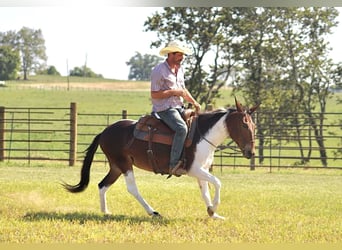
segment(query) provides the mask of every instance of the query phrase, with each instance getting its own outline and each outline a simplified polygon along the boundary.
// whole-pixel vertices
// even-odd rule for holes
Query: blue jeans
[[[182,109],[172,108],[171,108],[164,111],[158,112],[157,113],[164,123],[165,122],[175,133],[171,147],[170,158],[170,166],[171,168],[175,166],[178,162],[180,160],[183,149],[187,134],[188,130],[187,126],[181,115],[181,113]]]

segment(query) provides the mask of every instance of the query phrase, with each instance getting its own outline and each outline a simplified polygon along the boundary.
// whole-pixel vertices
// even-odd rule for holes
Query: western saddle
[[[150,163],[155,173],[160,173],[159,169],[156,163],[153,153],[152,147],[153,143],[158,143],[168,145],[172,145],[172,143],[175,132],[166,125],[162,120],[152,113],[151,115],[144,115],[137,121],[134,132],[134,138],[148,142],[148,148],[147,152]],[[194,134],[197,124],[197,120],[196,113],[191,109],[185,109],[183,113],[182,112],[182,117],[186,123],[188,127],[188,134],[184,146],[187,147],[191,146]]]

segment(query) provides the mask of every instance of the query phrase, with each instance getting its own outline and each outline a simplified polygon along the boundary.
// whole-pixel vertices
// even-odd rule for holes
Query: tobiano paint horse
[[[187,175],[196,178],[199,184],[201,194],[207,208],[207,213],[211,218],[220,219],[225,218],[216,213],[220,200],[221,181],[208,171],[213,161],[215,149],[228,137],[235,141],[244,156],[249,159],[255,155],[255,137],[254,135],[255,125],[252,119],[251,114],[257,109],[259,105],[257,105],[248,110],[244,110],[240,103],[235,98],[236,109],[218,110],[212,112],[200,113],[197,118],[197,127],[193,136],[192,144],[185,149]],[[128,192],[133,195],[150,216],[161,216],[158,212],[148,204],[139,192],[136,183],[133,169],[133,165],[139,168],[149,171],[155,171],[151,165],[146,152],[148,148],[148,142],[141,140],[135,139],[133,134],[137,121],[125,119],[116,122],[106,128],[99,134],[94,139],[90,146],[87,148],[81,171],[81,177],[79,183],[75,185],[64,184],[64,186],[69,192],[76,193],[85,190],[88,185],[90,176],[90,169],[94,155],[99,145],[109,161],[110,168],[108,173],[98,185],[100,198],[101,211],[106,214],[110,213],[107,206],[106,199],[106,193],[110,186],[123,174],[125,179]],[[168,174],[169,164],[170,145],[157,144],[154,147],[154,154],[161,174]],[[215,189],[214,198],[211,200],[208,183],[211,183]]]

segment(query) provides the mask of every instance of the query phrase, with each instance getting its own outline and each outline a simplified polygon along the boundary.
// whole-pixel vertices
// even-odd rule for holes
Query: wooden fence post
[[[127,110],[122,110],[122,119],[127,119]]]
[[[76,161],[77,145],[77,107],[76,103],[71,103],[70,106],[70,140],[69,159],[69,166],[74,166]]]
[[[5,144],[5,107],[1,106],[0,109],[0,161],[2,161],[4,160]]]
[[[255,170],[255,156],[252,156],[251,160],[250,158],[250,170],[253,171]]]

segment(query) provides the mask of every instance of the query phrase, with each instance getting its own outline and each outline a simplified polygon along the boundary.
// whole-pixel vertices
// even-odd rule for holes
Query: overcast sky
[[[143,24],[151,14],[163,8],[148,7],[84,6],[80,9],[79,6],[57,7],[0,7],[0,31],[19,30],[24,26],[34,29],[41,29],[45,40],[46,49],[46,53],[48,57],[47,65],[54,65],[62,75],[67,75],[67,60],[69,70],[83,65],[87,58],[87,67],[91,68],[95,73],[100,74],[107,78],[120,79],[124,80],[128,78],[129,68],[125,63],[134,55],[136,51],[142,54],[151,54],[158,55],[159,49],[150,49],[150,42],[156,39],[156,34],[151,32],[144,32]],[[335,28],[334,33],[329,39],[330,43],[333,48],[331,55],[335,62],[342,62],[342,48],[341,44],[342,38],[342,8],[338,8],[340,13],[338,18],[339,22],[338,28]]]

